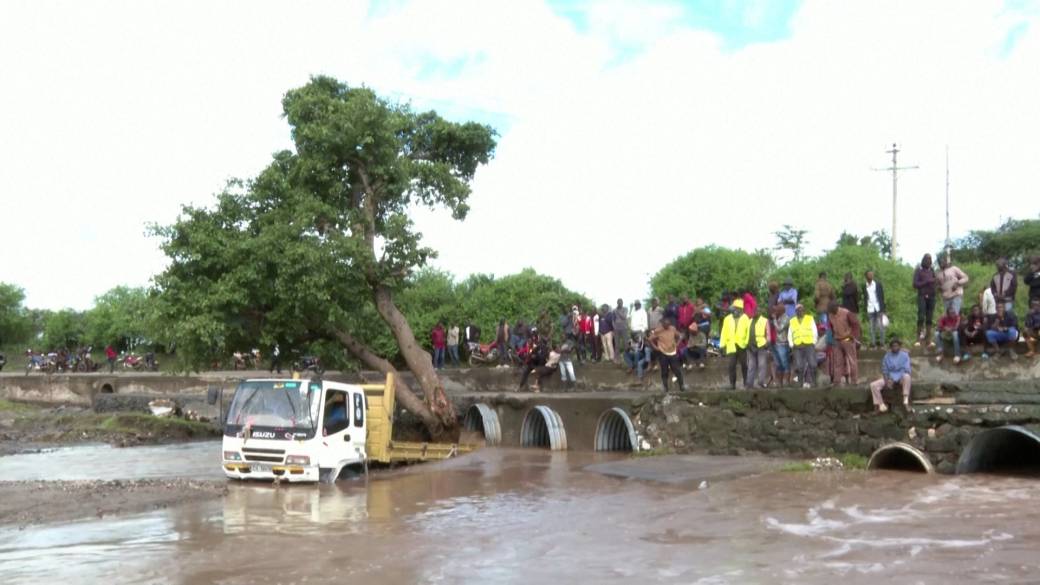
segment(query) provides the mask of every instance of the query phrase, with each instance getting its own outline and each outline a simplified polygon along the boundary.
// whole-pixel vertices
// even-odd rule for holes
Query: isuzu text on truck
[[[394,404],[394,376],[389,374],[384,385],[357,385],[320,379],[247,379],[238,385],[225,420],[222,453],[223,467],[227,477],[235,479],[256,479],[298,482],[334,481],[346,466],[366,469],[369,461],[385,463],[449,458],[470,448],[456,444],[401,442],[392,440]]]

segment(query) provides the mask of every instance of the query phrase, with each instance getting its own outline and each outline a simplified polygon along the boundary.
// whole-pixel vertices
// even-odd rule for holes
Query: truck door
[[[351,402],[350,393],[345,389],[331,388],[325,390],[321,432],[322,436],[322,447],[318,465],[323,468],[339,469],[355,456],[351,424]]]
[[[366,415],[367,409],[366,398],[363,389],[357,388],[351,391],[353,414],[351,434],[351,438],[354,452],[367,455],[366,445],[367,441]]]

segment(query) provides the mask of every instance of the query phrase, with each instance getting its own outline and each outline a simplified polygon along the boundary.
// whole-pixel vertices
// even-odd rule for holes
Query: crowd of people
[[[460,365],[459,346],[505,368],[514,363],[521,370],[520,389],[535,375],[531,390],[538,391],[543,380],[558,371],[564,384],[575,383],[574,362],[613,362],[643,381],[650,370],[659,369],[665,392],[673,382],[683,391],[685,370],[704,368],[706,356],[717,354],[727,359],[729,387],[737,388],[738,372],[744,388],[782,387],[787,385],[816,386],[818,372],[825,372],[834,385],[859,384],[858,352],[862,347],[887,348],[882,360],[882,377],[870,384],[876,408],[887,409],[881,398],[882,389],[899,385],[908,407],[911,381],[909,355],[899,339],[887,340],[889,323],[884,286],[869,269],[858,282],[847,272],[840,287],[832,286],[825,272],[820,273],[811,299],[801,300],[791,278],[769,284],[761,299],[751,287],[734,293],[724,291],[713,308],[700,298],[669,296],[663,305],[655,297],[645,309],[639,300],[628,306],[619,298],[615,307],[566,307],[554,318],[545,310],[534,322],[499,320],[491,343],[483,345],[480,327],[437,324],[431,332],[434,365],[442,369],[448,357],[454,366]],[[912,277],[918,305],[917,336],[912,345],[935,350],[935,361],[942,361],[948,348],[957,364],[979,352],[983,359],[999,355],[1016,356],[1013,345],[1023,338],[1028,348],[1027,357],[1035,357],[1040,328],[1040,257],[1032,257],[1024,281],[1029,288],[1029,311],[1020,330],[1014,307],[1017,277],[1003,257],[996,264],[996,273],[966,314],[962,314],[967,274],[943,258],[937,272],[930,255],[925,255]],[[935,328],[934,317],[939,297],[944,311]],[[860,314],[866,315],[866,336],[861,323]],[[713,336],[713,319],[720,330]]]

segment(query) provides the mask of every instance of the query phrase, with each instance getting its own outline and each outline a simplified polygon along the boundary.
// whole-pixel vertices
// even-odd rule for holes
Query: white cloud
[[[320,71],[422,104],[449,103],[509,119],[495,160],[477,176],[469,220],[458,224],[437,213],[418,213],[418,223],[441,256],[437,264],[455,272],[511,272],[530,264],[601,300],[646,294],[646,278],[674,256],[707,243],[752,248],[772,245],[772,232],[785,223],[808,228],[815,249],[831,246],[842,230],[865,234],[890,225],[890,176],[869,169],[886,166],[886,147],[898,140],[906,163],[922,167],[900,176],[901,252],[909,260],[936,248],[943,238],[943,148],[950,144],[953,232],[994,225],[1004,217],[1037,215],[1037,151],[1040,48],[1036,12],[1007,11],[1000,2],[809,2],[797,13],[789,40],[728,50],[716,35],[679,26],[667,8],[631,15],[597,7],[582,30],[540,3],[471,2],[453,4],[418,2],[381,10],[369,20],[365,4],[193,3],[7,3],[0,11],[0,136],[0,195],[10,216],[0,238],[0,279],[25,285],[33,306],[88,306],[91,297],[119,283],[143,284],[164,262],[153,241],[142,236],[145,221],[170,222],[182,202],[205,202],[227,177],[252,175],[289,139],[279,106],[282,93]],[[1006,56],[1001,54],[1010,30],[1023,22],[1029,25]],[[618,43],[639,43],[644,51],[618,59]],[[67,258],[63,270],[46,269],[40,258]],[[430,68],[431,57],[450,65]]]

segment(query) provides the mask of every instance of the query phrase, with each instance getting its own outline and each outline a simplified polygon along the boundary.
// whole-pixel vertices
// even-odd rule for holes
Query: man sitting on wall
[[[1019,335],[1017,318],[1013,312],[1008,311],[1007,307],[1008,303],[998,302],[996,315],[991,320],[986,334],[987,340],[991,347],[993,356],[1003,351],[1013,359],[1018,356],[1014,353],[1013,345],[1018,339]]]
[[[957,365],[961,360],[960,345],[960,336],[959,332],[961,325],[961,317],[958,311],[951,305],[939,321],[935,341],[937,348],[936,362],[941,362],[944,356],[944,352],[947,345],[951,345],[953,352],[953,363]]]
[[[881,393],[883,389],[891,388],[898,383],[902,388],[904,408],[908,411],[912,410],[909,403],[911,392],[911,365],[909,353],[902,350],[901,342],[897,339],[893,339],[890,343],[890,351],[885,354],[882,360],[882,378],[876,380],[870,384],[873,403],[877,411],[883,413],[889,411],[884,402]]]

